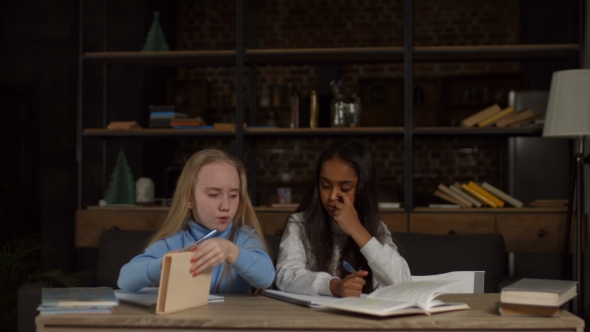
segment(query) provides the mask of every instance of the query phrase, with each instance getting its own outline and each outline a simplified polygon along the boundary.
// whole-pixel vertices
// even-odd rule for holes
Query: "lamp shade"
[[[543,132],[543,137],[569,137],[590,136],[590,69],[577,69],[558,71],[553,73],[546,114]]]

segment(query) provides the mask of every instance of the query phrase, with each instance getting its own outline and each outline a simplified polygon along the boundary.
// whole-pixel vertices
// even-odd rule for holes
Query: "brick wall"
[[[306,0],[298,1],[258,0],[257,39],[259,48],[350,47],[375,46],[403,46],[403,1],[377,0]],[[489,1],[467,0],[421,0],[414,3],[414,44],[418,46],[515,44],[520,41],[519,2],[507,0]],[[432,199],[432,193],[439,182],[466,181],[470,180],[495,182],[502,188],[505,184],[507,151],[505,138],[464,137],[417,137],[415,155],[415,187],[418,203],[425,203]],[[293,186],[295,200],[310,181],[314,163],[321,152],[332,140],[321,138],[258,140],[258,196],[260,203],[273,202],[276,186]],[[235,0],[202,1],[178,0],[176,43],[180,49],[235,49]],[[366,138],[376,160],[384,200],[403,199],[404,168],[403,143],[402,138]],[[219,113],[223,115],[215,121],[233,121],[232,107],[222,108],[218,106],[231,106],[231,90],[235,75],[234,68],[207,67],[189,69],[190,77],[207,78],[208,92],[208,105],[214,106],[206,110],[205,117]],[[257,69],[257,91],[265,84],[285,86],[291,84],[304,93],[317,88],[316,66],[264,66]],[[521,69],[518,62],[471,62],[467,63],[415,63],[415,77],[435,77],[485,73],[514,72]],[[339,69],[343,80],[358,91],[360,79],[403,77],[404,64],[343,65]],[[244,21],[246,29],[244,35],[247,48],[250,33],[249,2],[246,0]],[[253,95],[246,68],[244,80],[245,102]],[[287,170],[291,173],[289,181],[283,182],[280,175]],[[231,143],[209,143],[228,149]],[[183,150],[191,152],[191,144],[187,144]],[[265,120],[265,114],[259,114],[260,122]],[[250,163],[247,152],[245,163]]]

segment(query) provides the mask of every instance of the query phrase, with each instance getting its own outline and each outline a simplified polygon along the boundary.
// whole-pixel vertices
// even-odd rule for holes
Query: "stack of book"
[[[464,208],[479,207],[485,207],[487,206],[495,208],[504,207],[507,203],[518,208],[523,206],[522,202],[504,192],[488,183],[484,182],[480,185],[472,181],[465,183],[455,182],[453,185],[447,186],[441,183],[433,194],[442,200],[455,206]],[[431,207],[437,207],[432,205],[431,205]]]
[[[533,122],[544,119],[544,114],[536,114],[529,108],[523,110],[517,111],[512,107],[508,107],[503,110],[497,103],[464,119],[460,124],[464,127],[489,127],[493,126],[500,127],[516,127]]]
[[[503,288],[501,292],[501,300],[499,304],[499,313],[503,316],[535,316],[558,317],[560,314],[560,309],[562,305],[577,296],[577,282],[568,280],[536,279],[531,279],[525,278]]]
[[[112,121],[108,124],[107,129],[117,129],[126,130],[135,129],[139,129],[142,127],[135,121]]]
[[[166,128],[171,127],[169,122],[173,119],[183,118],[187,118],[187,114],[175,112],[175,105],[150,105],[149,108],[150,112],[149,123],[149,128]]]
[[[203,128],[206,127],[210,127],[212,126],[207,126],[205,121],[199,117],[195,117],[197,118],[175,118],[171,119],[169,123],[170,127],[174,128],[175,129],[212,129],[210,128]]]
[[[119,302],[112,288],[108,287],[74,287],[72,288],[42,288],[42,296],[41,303],[37,308],[41,315],[70,314],[111,314],[114,307],[118,306]]]

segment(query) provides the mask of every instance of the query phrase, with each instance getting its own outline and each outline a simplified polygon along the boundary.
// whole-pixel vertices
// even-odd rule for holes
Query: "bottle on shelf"
[[[317,93],[315,90],[311,90],[310,101],[310,128],[318,128],[319,126],[319,109]]]
[[[298,128],[299,126],[299,96],[297,91],[293,91],[291,92],[290,105],[290,128]]]
[[[281,105],[281,86],[278,84],[276,84],[273,89],[272,104],[273,106],[277,107]]]
[[[270,93],[269,88],[267,84],[263,84],[259,102],[259,106],[264,107],[269,107],[270,105]]]

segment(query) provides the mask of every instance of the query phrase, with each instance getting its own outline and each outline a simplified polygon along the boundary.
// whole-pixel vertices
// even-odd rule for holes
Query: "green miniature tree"
[[[154,18],[144,45],[142,51],[169,51],[169,47],[164,37],[164,34],[160,24],[159,17],[159,12],[155,10],[154,14]]]
[[[135,204],[136,196],[135,189],[135,185],[131,171],[127,163],[123,150],[120,149],[116,165],[113,171],[107,192],[104,199],[109,204]]]

